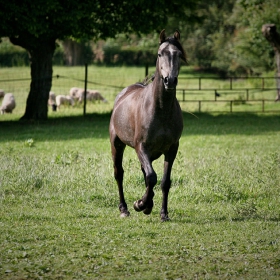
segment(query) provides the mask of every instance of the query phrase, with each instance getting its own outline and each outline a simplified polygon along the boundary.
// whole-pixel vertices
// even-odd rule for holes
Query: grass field
[[[104,113],[89,113],[85,118],[78,115],[52,115],[46,123],[22,123],[12,120],[0,121],[0,279],[194,279],[280,279],[280,155],[279,150],[280,128],[280,114],[240,114],[184,114],[185,125],[177,158],[172,173],[173,182],[169,199],[169,210],[170,222],[162,223],[159,215],[161,200],[160,180],[155,188],[154,211],[148,216],[134,211],[132,204],[144,194],[144,183],[138,161],[133,150],[129,148],[125,151],[124,165],[125,171],[125,193],[131,215],[127,220],[119,218],[117,185],[114,180],[108,135],[109,114],[104,106]],[[153,163],[159,179],[162,175],[163,158]]]
[[[145,69],[130,67],[107,68],[90,66],[89,71],[89,88],[96,88],[108,99],[108,103],[88,103],[87,116],[83,117],[82,104],[72,108],[64,106],[59,112],[49,112],[49,121],[24,123],[16,121],[23,115],[30,82],[28,68],[0,68],[0,87],[16,95],[17,106],[13,114],[0,115],[0,279],[159,279],[280,279],[280,154],[279,150],[280,128],[280,113],[255,114],[250,112],[256,105],[244,101],[244,96],[239,97],[240,92],[228,91],[228,80],[213,84],[213,80],[204,80],[201,86],[218,90],[222,98],[235,101],[234,111],[246,110],[250,113],[198,113],[196,100],[213,98],[213,92],[187,93],[186,99],[195,99],[194,104],[181,102],[185,125],[172,175],[172,186],[169,198],[169,215],[172,221],[164,223],[160,222],[161,191],[159,186],[162,174],[163,158],[158,159],[153,165],[158,175],[159,181],[155,188],[154,210],[149,216],[133,211],[134,200],[141,198],[144,192],[144,183],[135,152],[131,148],[126,149],[124,158],[125,180],[125,193],[131,216],[126,219],[119,218],[117,185],[114,181],[108,131],[109,121],[114,99],[120,88],[143,79]],[[54,67],[54,74],[60,78],[54,78],[52,90],[59,94],[67,94],[71,86],[83,87],[84,69],[80,67]],[[197,89],[198,74],[187,68],[182,68],[179,90],[187,87]],[[274,99],[275,92],[256,90],[253,98]],[[234,86],[257,87],[256,81],[234,81]],[[202,104],[202,110],[212,110],[217,104]],[[218,105],[217,112],[229,108],[229,103]],[[279,111],[279,103],[272,103],[270,109]]]

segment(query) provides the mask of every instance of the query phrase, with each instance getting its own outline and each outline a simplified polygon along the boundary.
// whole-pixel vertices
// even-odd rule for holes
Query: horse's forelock
[[[182,54],[182,60],[186,62],[187,64],[187,57],[185,52],[181,44],[176,38],[172,37],[167,37],[165,41],[161,42],[160,45],[161,45],[166,42],[171,44],[178,48],[181,52]]]

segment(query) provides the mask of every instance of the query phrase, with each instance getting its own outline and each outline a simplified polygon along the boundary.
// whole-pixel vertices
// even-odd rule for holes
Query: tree
[[[275,58],[277,69],[277,94],[276,101],[280,101],[280,86],[279,88],[280,80],[280,35],[277,31],[275,24],[264,24],[262,27],[262,32],[264,36],[267,40],[273,47],[275,52]]]
[[[17,0],[11,0],[7,1],[1,1],[0,8],[0,16],[1,20],[0,31],[0,37],[9,37],[11,42],[22,47],[28,51],[30,57],[31,73],[31,80],[30,91],[27,100],[25,112],[21,119],[28,119],[42,120],[47,119],[48,108],[47,102],[52,83],[52,60],[56,45],[56,40],[68,38],[75,39],[105,39],[109,37],[113,37],[119,33],[147,33],[153,30],[159,31],[164,28],[167,21],[168,16],[175,15],[179,18],[192,19],[191,12],[186,12],[195,7],[195,0],[177,0],[172,2],[165,0],[135,0],[131,1],[115,0],[70,0],[66,1],[60,0],[25,0],[19,3]]]
[[[280,15],[279,11],[280,5],[280,0],[237,0],[230,21],[236,25],[235,36],[233,50],[236,64],[246,68],[248,73],[260,73],[273,70],[275,66],[273,58],[273,49],[265,39],[261,31],[263,25],[269,22],[275,24],[279,30],[280,24]]]
[[[210,69],[217,68],[222,71],[228,71],[229,52],[227,50],[230,43],[230,37],[233,33],[234,27],[227,23],[228,18],[232,12],[233,7],[236,0],[215,0],[201,1],[197,0],[197,13],[198,21],[195,23],[181,22],[180,30],[188,35],[188,36],[183,43],[189,56],[188,58],[191,64],[194,64],[204,69]],[[175,25],[177,21],[175,18]]]

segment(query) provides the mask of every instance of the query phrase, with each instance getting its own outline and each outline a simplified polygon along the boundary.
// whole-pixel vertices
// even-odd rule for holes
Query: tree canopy
[[[176,18],[169,17],[169,27],[174,24],[178,26],[185,39],[183,43],[188,55],[190,64],[198,66],[204,69],[217,70],[221,73],[234,75],[247,74],[257,74],[275,69],[274,53],[273,49],[264,37],[261,30],[263,25],[267,23],[274,23],[279,31],[280,29],[280,0],[218,0],[200,1],[198,0],[195,12],[201,21],[190,22]]]
[[[52,78],[52,59],[55,48],[55,41],[58,39],[71,38],[78,40],[87,38],[96,40],[102,38],[114,37],[118,33],[147,33],[153,30],[159,31],[164,28],[169,16],[174,16],[191,20],[195,18],[190,12],[195,6],[195,0],[177,0],[172,2],[165,0],[135,0],[131,1],[115,0],[98,1],[90,0],[70,0],[66,1],[58,0],[25,0],[20,3],[17,0],[1,1],[0,10],[1,23],[0,28],[0,37],[9,37],[11,42],[26,49],[30,55],[31,71],[31,77],[32,81],[27,101],[26,110],[22,119],[47,119],[47,105],[48,95],[51,88]]]

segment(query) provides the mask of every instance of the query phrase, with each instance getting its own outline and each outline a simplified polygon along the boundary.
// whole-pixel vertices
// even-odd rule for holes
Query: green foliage
[[[143,46],[141,39],[138,44],[133,46],[121,45],[122,40],[112,39],[108,39],[103,47],[104,54],[104,58],[103,62],[106,65],[121,65],[140,66],[149,65],[154,66],[156,58],[156,47],[152,48],[148,46]]]
[[[224,65],[228,65],[228,59],[229,53],[224,51],[228,46],[230,44],[229,39],[235,27],[226,22],[232,11],[235,1],[233,0],[223,1],[215,0],[210,2],[200,1],[198,5],[198,14],[200,18],[200,21],[194,24],[187,24],[182,26],[183,32],[187,34],[187,39],[184,40],[184,45],[189,57],[190,64],[198,66],[205,69],[216,68],[222,71],[227,71]]]
[[[263,36],[261,30],[263,24],[268,23],[274,23],[280,31],[280,21],[279,10],[280,4],[279,0],[258,1],[252,0],[245,1],[241,0],[228,0],[226,1],[214,0],[205,2],[201,1],[197,1],[197,15],[200,20],[195,23],[191,23],[179,21],[175,18],[170,18],[169,23],[173,26],[179,26],[183,34],[185,48],[189,57],[190,64],[199,66],[201,68],[211,70],[217,70],[221,73],[225,73],[230,75],[251,74],[258,74],[275,69],[274,52],[272,48]]]
[[[89,1],[68,1],[66,6],[64,2],[52,0],[36,2],[30,0],[22,2],[22,5],[17,5],[17,1],[11,1],[3,3],[0,13],[3,23],[0,28],[0,35],[10,37],[27,34],[29,38],[33,38],[33,43],[40,43],[39,38],[46,38],[62,39],[66,37],[70,37],[80,39],[87,38],[96,39],[112,37],[122,32],[127,33],[135,32],[139,33],[142,32],[147,33],[153,30],[162,28],[166,23],[168,15],[177,15],[177,17],[185,17],[192,19],[190,12],[187,16],[185,11],[195,7],[195,1],[178,1],[171,6],[169,1],[161,0],[152,3],[149,1],[103,1],[99,2]],[[30,16],[26,17],[27,13]]]
[[[261,30],[263,24],[270,23],[275,23],[279,32],[280,24],[280,20],[279,13],[274,11],[278,11],[280,2],[271,0],[265,1],[258,1],[252,0],[250,1],[237,1],[233,11],[233,14],[228,21],[235,23],[236,27],[236,35],[234,41],[233,49],[236,65],[243,67],[249,72],[260,73],[266,71],[275,69],[274,53],[272,48],[263,36]]]
[[[0,67],[23,66],[25,66],[29,64],[29,59],[27,51],[26,51],[22,48],[11,44],[7,38],[1,38],[0,49]]]

